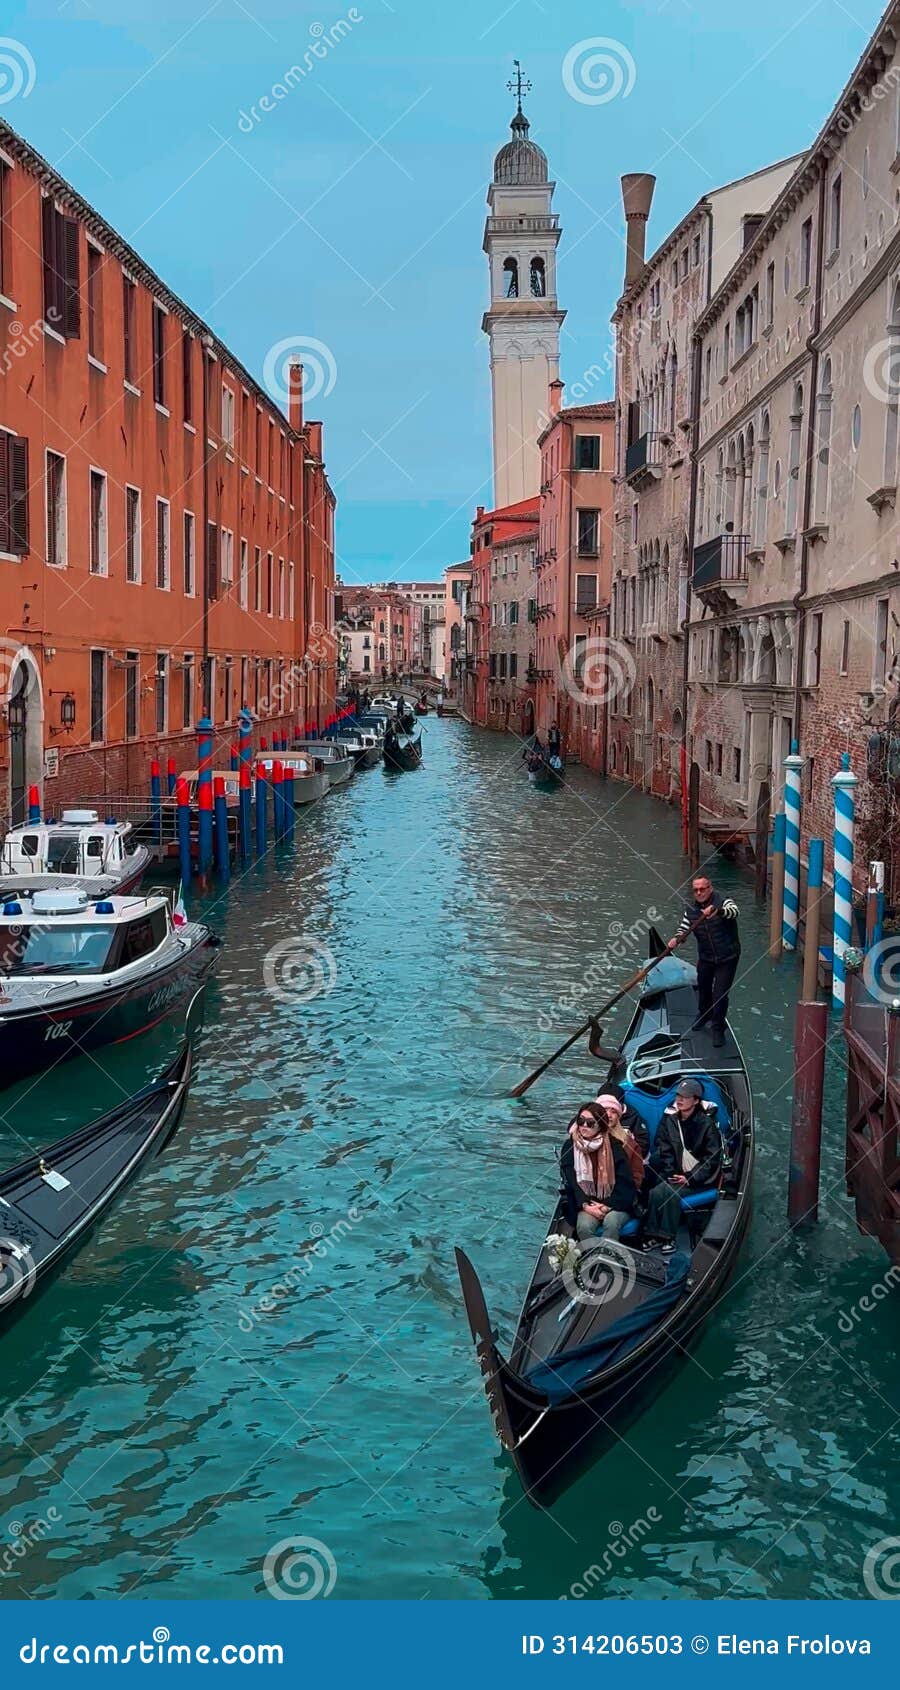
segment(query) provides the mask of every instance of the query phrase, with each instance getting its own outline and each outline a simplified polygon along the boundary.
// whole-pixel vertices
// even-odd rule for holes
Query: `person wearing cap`
[[[560,1158],[561,1183],[565,1215],[579,1240],[588,1239],[599,1231],[603,1237],[616,1239],[625,1223],[632,1215],[637,1191],[632,1162],[641,1158],[636,1146],[628,1147],[627,1138],[614,1112],[612,1126],[607,1110],[593,1101],[582,1105],[571,1122]]]
[[[678,931],[668,943],[670,952],[685,940],[693,928],[697,946],[698,1015],[693,1030],[698,1030],[710,1023],[713,1046],[722,1047],[725,1042],[725,1029],[730,989],[736,973],[741,951],[737,919],[738,907],[734,900],[716,892],[709,877],[701,872],[694,876],[692,882],[693,903],[686,906]]]
[[[657,1182],[649,1193],[645,1230],[644,1248],[661,1248],[663,1254],[672,1254],[681,1217],[681,1199],[688,1194],[715,1186],[721,1169],[722,1143],[716,1104],[704,1099],[702,1085],[696,1080],[686,1077],[678,1085],[673,1103],[664,1110],[657,1131],[650,1166],[657,1176]]]

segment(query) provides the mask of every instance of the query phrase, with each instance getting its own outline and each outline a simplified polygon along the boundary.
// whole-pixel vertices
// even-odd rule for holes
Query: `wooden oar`
[[[671,952],[667,948],[660,956],[653,958],[639,970],[593,1015],[580,1027],[549,1057],[512,1090],[510,1096],[517,1097],[522,1096],[542,1074],[581,1037],[591,1028],[593,1022],[606,1015]],[[704,918],[700,916],[678,940],[681,945],[696,929]]]

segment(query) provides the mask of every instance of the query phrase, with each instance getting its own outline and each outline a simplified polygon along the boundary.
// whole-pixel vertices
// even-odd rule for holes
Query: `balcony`
[[[626,448],[625,479],[632,486],[637,489],[649,487],[661,479],[663,471],[662,441],[659,434],[646,433]]]
[[[750,547],[750,536],[725,533],[694,547],[692,583],[693,591],[700,594],[727,591],[746,585],[748,578],[747,554]]]

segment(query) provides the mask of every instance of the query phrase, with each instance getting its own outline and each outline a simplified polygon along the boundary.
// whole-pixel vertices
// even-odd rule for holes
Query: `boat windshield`
[[[32,925],[14,923],[0,928],[0,973],[8,976],[64,974],[87,974],[103,972],[116,933],[110,925],[49,926],[36,923]]]
[[[55,833],[51,832],[48,839],[47,850],[47,872],[77,874],[79,865],[79,843],[77,834]]]

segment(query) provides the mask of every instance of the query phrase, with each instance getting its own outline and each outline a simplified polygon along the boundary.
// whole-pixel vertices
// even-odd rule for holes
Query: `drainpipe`
[[[201,338],[202,381],[201,386],[202,458],[202,531],[200,553],[200,564],[203,582],[201,693],[201,705],[203,705],[209,657],[209,591],[208,568],[209,482],[208,411],[208,350],[212,348],[212,337],[207,335]],[[206,714],[204,706],[200,714]]]
[[[700,336],[694,331],[691,338],[692,356],[691,389],[691,470],[687,535],[688,563],[685,612],[681,625],[683,637],[682,678],[682,742],[680,750],[682,841],[684,854],[688,855],[688,761],[687,757],[689,697],[689,630],[691,615],[693,553],[695,538],[699,448],[700,408],[702,385],[702,345]],[[712,293],[713,223],[712,213],[707,211],[706,298],[704,304],[708,304]]]
[[[816,414],[820,355],[817,343],[822,321],[826,196],[826,170],[822,162],[819,175],[818,220],[812,328],[805,344],[810,355],[809,378],[809,404],[807,422],[804,471],[805,479],[803,503],[798,590],[793,599],[796,616],[795,669],[793,708],[793,739],[800,745],[800,730],[807,619],[805,600],[808,586],[809,558],[808,530],[810,526],[813,496],[813,470],[815,455],[817,424]]]

